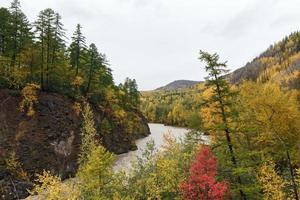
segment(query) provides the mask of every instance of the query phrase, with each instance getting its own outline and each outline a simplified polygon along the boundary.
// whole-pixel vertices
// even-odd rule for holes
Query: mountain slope
[[[299,79],[300,61],[300,32],[294,32],[287,37],[271,46],[265,51],[257,57],[243,67],[236,70],[230,74],[228,76],[229,81],[234,84],[238,84],[245,80],[249,80],[263,82],[272,82],[277,83],[284,87],[292,88],[296,89],[300,89]]]
[[[188,88],[193,86],[199,83],[202,83],[199,81],[183,80],[178,80],[174,81],[162,87],[161,87],[154,90],[159,90],[161,91],[166,90],[164,91],[169,90],[175,90],[179,89]]]
[[[231,84],[240,84],[245,80],[249,80],[264,83],[274,83],[289,89],[300,89],[300,32],[294,32],[287,37],[271,46],[257,57],[243,67],[236,70],[226,76],[226,77]],[[197,86],[184,89],[177,89],[178,87],[173,87],[178,83],[174,82],[166,86],[143,94],[142,103],[141,107],[144,113],[151,122],[161,123],[182,126],[189,126],[195,129],[195,124],[201,120],[201,116],[199,114],[199,109],[201,105],[201,96],[204,90],[204,84],[198,84]],[[168,90],[163,88],[172,88],[172,90]]]

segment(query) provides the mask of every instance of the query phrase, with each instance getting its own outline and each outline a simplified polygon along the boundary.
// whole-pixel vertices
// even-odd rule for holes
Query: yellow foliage
[[[72,108],[76,114],[78,117],[81,112],[81,104],[77,102],[75,102],[72,106]]]
[[[256,128],[257,134],[255,140],[257,144],[264,148],[269,147],[272,152],[276,146],[280,149],[285,148],[286,144],[292,145],[298,143],[300,138],[300,114],[297,101],[298,95],[298,91],[283,91],[277,84],[262,84],[250,82],[244,82],[240,89],[240,100],[243,105],[241,116],[245,123]]]
[[[34,195],[37,195],[39,199],[52,200],[78,200],[80,195],[80,191],[77,187],[77,183],[71,182],[73,180],[69,180],[69,182],[63,183],[62,183],[60,178],[56,176],[51,175],[51,173],[47,171],[43,171],[43,173],[39,175],[37,175],[37,180],[38,184],[35,184],[33,189],[34,190],[30,191],[31,196],[28,198],[32,200]]]
[[[14,151],[10,153],[8,158],[5,159],[6,168],[13,174],[17,177],[23,180],[24,180],[28,181],[29,179],[27,172],[23,170],[21,163],[18,160],[16,156],[16,154]]]
[[[84,79],[80,76],[76,76],[72,82],[71,81],[71,85],[77,88],[81,86],[84,82]]]
[[[28,84],[22,89],[21,93],[23,98],[20,104],[20,109],[23,113],[27,108],[27,116],[32,116],[36,113],[35,112],[33,107],[35,103],[38,103],[38,91],[40,88],[41,87],[35,84]]]
[[[275,170],[275,166],[273,162],[269,162],[269,163],[264,164],[260,169],[258,177],[259,183],[261,184],[263,191],[263,199],[266,200],[286,200],[285,195],[283,190],[286,184],[284,180],[277,174]]]

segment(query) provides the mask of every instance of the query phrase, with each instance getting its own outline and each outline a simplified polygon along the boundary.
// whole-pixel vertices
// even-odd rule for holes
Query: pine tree
[[[64,45],[65,41],[64,40],[66,36],[65,35],[65,30],[61,21],[61,17],[59,13],[55,13],[54,28],[54,32],[52,48],[52,59],[51,64],[52,68],[55,67],[56,63],[56,61],[58,58],[58,54],[59,52],[64,50],[65,44]]]
[[[13,0],[9,9],[11,14],[10,23],[11,28],[10,32],[11,40],[10,48],[11,52],[11,67],[13,67],[16,65],[16,61],[17,57],[29,41],[30,42],[31,42],[32,36],[30,32],[31,28],[27,19],[25,15],[21,10],[21,6],[19,0]],[[20,57],[19,59],[18,66],[20,66]]]
[[[41,76],[40,81],[42,91],[43,90],[49,87],[49,67],[51,64],[51,46],[53,39],[55,28],[54,29],[55,17],[55,13],[52,9],[48,8],[49,9],[42,10],[39,14],[37,21],[35,22],[36,32],[38,34],[37,38],[38,38],[41,50],[41,73],[40,71]],[[44,75],[46,75],[46,85],[44,82]],[[46,71],[45,68],[45,64],[46,66]]]
[[[95,44],[92,43],[89,48],[88,51],[88,68],[86,72],[87,85],[85,91],[86,96],[90,91],[94,81],[98,83],[100,83],[101,76],[103,75],[103,70],[105,75],[106,73],[106,61],[107,63],[105,56],[99,53],[97,48]],[[97,86],[100,87],[100,84]]]
[[[208,104],[216,104],[216,108],[215,115],[219,116],[220,120],[216,123],[214,127],[211,127],[212,131],[223,134],[225,134],[226,142],[227,146],[230,156],[233,167],[236,168],[238,167],[237,157],[234,148],[231,135],[232,134],[229,123],[232,119],[233,114],[232,111],[232,98],[235,94],[231,92],[229,85],[224,76],[228,72],[226,62],[219,62],[219,57],[216,53],[212,55],[204,51],[200,51],[200,55],[199,59],[206,63],[205,69],[208,73],[208,77],[206,79],[206,86],[212,88],[212,95],[209,100]],[[240,186],[242,185],[242,181],[240,175],[237,175],[236,180],[237,184]],[[246,196],[242,189],[239,189],[239,194],[240,192],[241,199],[246,199]]]
[[[70,53],[70,61],[71,65],[75,70],[75,76],[78,76],[79,72],[79,71],[82,66],[81,60],[83,56],[83,52],[86,48],[85,38],[82,33],[81,31],[81,27],[82,28],[80,24],[77,24],[75,32],[73,33],[72,42],[69,49]]]
[[[124,93],[123,103],[127,108],[131,108],[135,109],[138,108],[138,107],[140,103],[140,93],[138,90],[137,84],[135,79],[126,78],[124,84],[120,84],[120,87]]]
[[[10,31],[11,27],[10,22],[11,17],[12,17],[8,9],[4,8],[0,8],[0,55],[5,55],[7,54],[9,49],[8,48],[11,40],[10,39]]]

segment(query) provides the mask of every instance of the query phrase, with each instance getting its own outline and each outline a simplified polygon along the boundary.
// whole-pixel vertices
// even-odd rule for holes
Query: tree
[[[270,163],[266,163],[260,168],[259,173],[258,179],[260,184],[261,184],[263,191],[263,199],[266,200],[282,200],[286,199],[284,191],[285,181],[276,173],[275,168],[275,164],[272,162],[268,162]]]
[[[93,113],[91,108],[89,104],[87,103],[86,103],[83,108],[82,114],[83,118],[83,125],[81,131],[81,138],[82,143],[81,144],[81,148],[79,156],[79,163],[84,163],[87,159],[88,155],[90,154],[92,150],[96,148],[97,144],[95,141],[96,131],[94,121]]]
[[[75,32],[73,34],[72,38],[72,42],[69,49],[70,53],[70,61],[71,65],[75,70],[75,76],[78,76],[79,72],[79,70],[82,66],[81,60],[83,56],[83,50],[86,49],[86,43],[85,38],[82,33],[81,31],[81,27],[82,28],[80,24],[77,24]]]
[[[94,123],[93,114],[89,104],[85,104],[83,111],[83,124],[81,136],[82,140],[81,149],[79,159],[79,163],[80,165],[77,174],[78,179],[79,177],[79,185],[82,199],[113,199],[114,195],[120,190],[122,182],[114,175],[113,170],[113,164],[115,159],[112,153],[108,152],[104,147],[95,142],[96,131]]]
[[[26,17],[22,11],[20,10],[21,6],[19,0],[13,0],[9,9],[11,14],[10,20],[10,24],[11,28],[10,35],[12,37],[11,42],[10,48],[11,52],[11,67],[15,67],[17,57],[28,42],[31,42],[31,36],[30,29],[31,29],[28,21]],[[20,66],[20,58],[19,61],[18,66]]]
[[[285,91],[281,89],[279,85],[270,83],[264,84],[250,82],[246,82],[241,86],[240,95],[240,101],[243,102],[241,117],[244,122],[252,131],[252,148],[258,149],[266,156],[271,158],[276,162],[281,162],[285,160],[286,165],[282,167],[287,168],[290,175],[291,184],[293,189],[295,199],[298,199],[298,192],[293,164],[299,163],[298,157],[299,151],[297,147],[299,142],[300,134],[300,115],[298,107],[298,91]]]
[[[120,87],[123,92],[124,92],[123,99],[123,103],[126,107],[131,108],[135,108],[136,110],[140,104],[140,93],[138,90],[137,84],[135,79],[126,78],[124,84],[120,84]]]
[[[106,69],[105,65],[107,62],[105,56],[99,53],[97,48],[95,44],[92,43],[89,47],[88,54],[88,69],[86,74],[87,78],[87,85],[85,90],[85,94],[88,94],[90,91],[94,81],[100,83],[100,79],[104,68],[105,69]]]
[[[238,168],[237,158],[235,153],[231,136],[230,121],[232,121],[233,117],[232,102],[232,98],[234,94],[230,89],[229,85],[224,76],[228,72],[226,62],[219,62],[219,57],[216,53],[212,55],[204,51],[200,51],[200,55],[199,59],[206,63],[205,69],[208,73],[208,77],[206,79],[206,86],[212,88],[212,94],[210,98],[206,104],[214,104],[216,109],[214,113],[219,119],[215,121],[214,126],[210,128],[211,131],[223,134],[225,133],[226,143],[228,148],[232,163],[234,168]],[[246,196],[242,189],[239,189],[239,194],[240,192],[241,199],[246,199]],[[237,175],[237,180],[238,185],[242,186],[242,181],[240,175]]]
[[[66,199],[71,200],[75,200],[79,199],[80,195],[80,191],[78,187],[74,181],[62,182],[60,177],[55,176],[53,175],[48,171],[43,171],[43,173],[37,175],[37,181],[38,183],[34,185],[34,188],[30,191],[30,195],[29,199],[33,199],[36,198],[32,196],[38,195],[38,198],[49,200],[64,200]]]
[[[52,68],[55,67],[57,57],[59,56],[57,55],[60,50],[64,50],[65,44],[64,38],[66,37],[65,34],[65,30],[61,21],[61,17],[59,13],[55,13],[54,26],[54,31],[52,49],[52,60],[51,62]]]
[[[181,190],[183,199],[188,200],[192,200],[196,199],[203,200],[219,200],[226,199],[226,195],[228,195],[229,191],[227,183],[223,181],[218,183],[215,178],[217,173],[216,170],[217,162],[216,158],[208,147],[203,147],[197,154],[195,160],[190,167],[189,175],[188,179],[181,184]]]
[[[10,34],[11,25],[10,24],[10,20],[12,17],[8,9],[4,8],[0,8],[0,55],[4,55],[8,53],[9,51],[9,44],[11,43]]]
[[[38,38],[41,50],[41,86],[42,90],[49,88],[49,79],[50,73],[55,63],[55,61],[57,50],[63,46],[64,29],[62,24],[60,21],[61,18],[59,14],[55,13],[53,9],[48,8],[41,11],[36,22],[35,23],[36,31],[38,34],[37,38]],[[46,83],[44,83],[44,73],[46,76]],[[46,70],[45,67],[43,67],[46,66]]]

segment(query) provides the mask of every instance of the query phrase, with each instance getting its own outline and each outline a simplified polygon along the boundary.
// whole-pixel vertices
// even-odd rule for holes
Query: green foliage
[[[149,121],[157,123],[161,123],[192,128],[197,130],[201,130],[201,123],[199,123],[195,120],[201,120],[201,115],[199,111],[202,104],[201,94],[203,90],[203,84],[199,84],[192,88],[182,89],[174,91],[161,91],[143,92],[141,99],[141,104],[140,108]]]
[[[114,156],[110,153],[105,150],[103,146],[94,146],[91,150],[87,156],[86,160],[79,168],[77,175],[80,181],[80,185],[81,197],[84,199],[113,199],[114,195],[114,188],[117,187],[113,184],[118,184],[114,182],[113,176],[112,165],[113,167]]]
[[[97,146],[97,142],[95,142],[96,131],[94,121],[93,113],[89,104],[87,103],[86,103],[83,108],[82,114],[83,118],[83,123],[81,133],[81,148],[79,158],[79,163],[85,163],[88,158],[88,157],[91,153],[96,147]]]
[[[37,196],[39,199],[52,200],[75,200],[79,199],[80,193],[80,191],[74,180],[72,180],[68,182],[63,183],[59,177],[51,175],[52,174],[48,171],[43,171],[43,173],[37,175],[37,182],[34,186],[34,188],[30,191],[31,197],[30,195],[29,199],[34,199],[35,197],[33,196]]]

